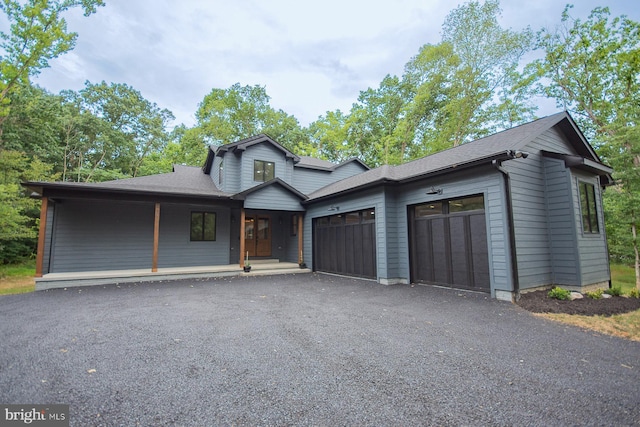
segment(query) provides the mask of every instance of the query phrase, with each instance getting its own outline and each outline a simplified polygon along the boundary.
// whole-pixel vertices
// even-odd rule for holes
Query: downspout
[[[513,213],[510,177],[508,171],[502,167],[502,160],[494,159],[491,163],[497,170],[503,174],[505,186],[506,201],[508,228],[510,247],[510,257],[512,266],[511,271],[512,273],[513,289],[516,301],[520,299],[519,286],[519,279],[516,248],[515,229]]]

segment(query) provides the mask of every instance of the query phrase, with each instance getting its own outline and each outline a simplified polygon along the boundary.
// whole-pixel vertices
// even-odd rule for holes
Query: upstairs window
[[[223,183],[224,167],[224,161],[223,159],[220,163],[219,170],[219,183],[220,187]]]
[[[580,204],[582,216],[583,233],[595,234],[599,233],[599,229],[597,211],[597,207],[595,195],[595,185],[586,182],[578,181],[580,194]]]
[[[216,214],[211,212],[191,212],[190,239],[192,241],[216,241]]]
[[[261,182],[266,182],[274,179],[275,175],[275,163],[271,162],[259,160],[254,160],[254,181]]]

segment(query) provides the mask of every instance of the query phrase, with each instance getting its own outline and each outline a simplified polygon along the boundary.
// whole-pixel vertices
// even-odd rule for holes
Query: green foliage
[[[623,294],[622,287],[620,286],[613,286],[610,288],[605,290],[604,293],[605,293],[612,296],[620,296]]]
[[[604,290],[602,289],[598,289],[594,291],[590,291],[586,292],[586,296],[589,298],[594,299],[601,299],[604,292]]]
[[[547,294],[549,298],[551,298],[561,300],[569,300],[570,298],[571,293],[569,290],[563,289],[559,287],[553,287]]]
[[[4,53],[0,60],[0,128],[9,111],[9,96],[15,85],[27,83],[29,77],[38,74],[41,69],[48,67],[48,61],[73,49],[78,34],[67,31],[66,20],[62,16],[63,12],[76,7],[81,7],[86,17],[95,12],[98,6],[104,5],[103,0],[30,0],[23,2],[12,0],[1,0],[0,9],[5,13],[10,26],[10,33],[0,32],[1,41],[0,46]]]
[[[288,149],[299,154],[309,149],[308,144],[308,135],[300,126],[296,118],[287,114],[281,110],[274,110],[269,104],[270,98],[267,94],[265,88],[260,86],[242,86],[238,82],[227,89],[213,89],[201,102],[196,113],[198,123],[191,138],[206,145],[222,145],[263,133],[268,135]]]
[[[423,46],[415,57],[406,63],[403,78],[387,75],[376,89],[368,89],[362,92],[348,115],[329,113],[310,126],[311,134],[321,156],[328,159],[343,159],[350,156],[357,156],[371,166],[403,163],[486,135],[497,129],[519,124],[532,117],[533,107],[528,104],[530,82],[525,80],[518,70],[523,55],[530,49],[532,37],[529,29],[518,32],[502,28],[498,23],[500,8],[498,2],[490,0],[482,4],[473,0],[451,11],[443,26],[443,37],[440,44]]]
[[[541,30],[538,34],[538,47],[545,52],[545,56],[528,67],[528,72],[538,80],[537,92],[556,99],[558,105],[570,109],[584,132],[592,141],[603,161],[611,165],[614,171],[615,186],[608,188],[605,193],[604,202],[607,235],[612,258],[618,262],[632,262],[640,266],[638,238],[640,195],[640,81],[640,23],[631,20],[624,16],[611,18],[609,9],[600,7],[594,9],[585,21],[570,17],[571,6],[566,6],[562,16],[562,26],[557,30]],[[636,277],[636,282],[640,284],[640,277]]]
[[[629,297],[634,298],[640,298],[640,289],[636,288],[632,288],[629,292]]]

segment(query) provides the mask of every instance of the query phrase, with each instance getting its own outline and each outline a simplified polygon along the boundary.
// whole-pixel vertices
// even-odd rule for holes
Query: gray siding
[[[298,235],[292,235],[292,225],[293,217],[297,214],[290,214],[288,215],[283,215],[284,219],[286,222],[288,230],[284,230],[282,234],[285,239],[286,244],[285,251],[285,260],[288,262],[298,262]],[[309,240],[312,236],[308,236]]]
[[[274,162],[275,170],[275,176],[281,179],[291,185],[291,171],[285,170],[292,167],[291,162],[287,162],[283,153],[269,144],[257,144],[249,147],[242,155],[241,162],[241,171],[240,192],[263,183],[254,181],[254,160],[258,160]]]
[[[223,265],[230,264],[230,209],[226,207],[216,206],[186,205],[168,204],[161,204],[159,245],[158,254],[158,268],[176,267]],[[192,211],[216,212],[216,241],[200,241],[194,242],[190,241],[190,220]]]
[[[300,202],[300,198],[289,191],[278,185],[269,185],[248,195],[244,202],[244,207],[248,209],[266,209],[282,211],[303,211],[304,209]]]
[[[572,180],[574,215],[574,225],[577,231],[577,244],[579,255],[579,266],[581,283],[583,286],[610,280],[609,260],[607,251],[602,202],[602,196],[598,178],[592,175],[577,171],[572,171]],[[595,186],[598,218],[599,233],[594,234],[583,233],[579,191],[578,186],[579,181],[592,183]]]
[[[51,253],[50,272],[98,271],[103,270],[151,268],[153,247],[154,203],[129,203],[109,201],[65,200],[56,204],[55,211],[56,216],[53,227],[55,244]]]
[[[576,174],[593,183],[599,191],[598,182],[594,175],[568,170],[563,171],[564,162],[542,157],[541,150],[565,154],[576,154],[561,132],[552,127],[525,147],[529,154],[529,158],[507,161],[504,165],[509,171],[511,179],[520,289],[525,289],[552,284],[583,285],[609,280],[609,272],[600,196],[598,192],[600,235],[583,235],[582,228]]]
[[[574,153],[571,147],[560,132],[555,129],[550,129],[531,142],[525,149],[529,154],[529,158],[506,161],[503,166],[509,171],[511,181],[512,201],[517,252],[519,281],[520,289],[525,289],[554,283],[551,243],[549,239],[550,232],[546,207],[547,203],[545,178],[544,173],[544,160],[541,150],[559,153]]]
[[[580,285],[578,267],[578,255],[576,245],[576,229],[574,219],[572,197],[567,196],[572,193],[571,184],[571,176],[562,160],[549,158],[543,159],[545,175],[545,191],[548,222],[548,236],[550,244],[552,271],[552,283],[560,285]]]
[[[489,266],[492,294],[497,290],[512,291],[512,284],[508,241],[507,216],[505,206],[503,178],[499,172],[490,166],[476,171],[432,180],[422,181],[396,189],[397,196],[396,219],[396,228],[397,237],[395,247],[390,247],[388,252],[397,252],[397,256],[392,258],[398,261],[397,269],[400,277],[410,279],[408,220],[408,207],[412,205],[479,194],[483,194],[485,201],[485,209],[489,262]],[[427,195],[426,190],[432,186],[443,189],[443,195]]]
[[[356,175],[367,170],[357,163],[351,162],[336,168],[333,172],[313,169],[302,167],[294,167],[292,185],[304,194],[308,194],[334,182]]]
[[[220,165],[223,164],[223,158],[221,157],[215,156],[213,164],[210,173],[210,177],[216,186],[221,189],[222,187],[220,181],[220,177],[222,174],[222,180],[224,184],[225,179],[224,174],[225,172],[224,167],[221,175],[220,170]]]
[[[402,214],[397,206],[397,190],[393,187],[387,187],[385,190],[386,227],[385,233],[387,238],[386,241],[387,270],[388,278],[393,279],[409,279],[403,276],[400,272],[401,259],[400,261],[400,250],[399,248],[401,239],[406,242],[405,236],[407,231],[403,233],[398,224],[401,220]]]
[[[241,157],[228,152],[224,157],[224,161],[223,182],[220,188],[223,191],[231,193],[236,193],[241,191]],[[218,169],[212,168],[211,175],[219,173]]]

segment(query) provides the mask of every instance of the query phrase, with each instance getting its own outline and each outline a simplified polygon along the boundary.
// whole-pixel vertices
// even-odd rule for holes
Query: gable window
[[[583,233],[593,233],[591,234],[599,233],[599,229],[597,213],[597,208],[595,194],[595,185],[582,181],[578,181],[580,194],[580,204],[582,216]]]
[[[224,160],[223,159],[220,163],[219,170],[219,185],[222,185],[223,183],[224,162]]]
[[[262,182],[266,182],[274,179],[275,175],[275,163],[271,162],[259,160],[254,160],[254,181]]]
[[[216,214],[211,212],[191,212],[190,239],[192,241],[216,241]]]

